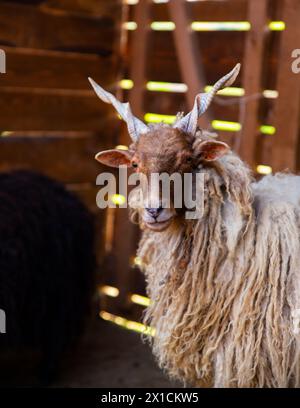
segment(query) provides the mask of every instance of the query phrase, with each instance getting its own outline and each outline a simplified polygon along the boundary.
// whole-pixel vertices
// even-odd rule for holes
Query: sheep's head
[[[207,109],[217,91],[233,83],[240,69],[239,63],[231,72],[217,82],[209,93],[200,94],[196,95],[194,106],[191,112],[184,116],[179,116],[173,127],[163,124],[148,126],[133,116],[128,103],[124,104],[117,101],[115,97],[104,90],[92,80],[90,81],[98,96],[107,103],[112,103],[120,115],[127,123],[129,133],[133,141],[128,150],[120,150],[116,149],[99,152],[95,158],[103,164],[114,167],[125,166],[133,168],[135,172],[144,174],[148,181],[152,173],[160,174],[165,173],[169,175],[176,173],[182,174],[194,172],[200,164],[212,162],[223,156],[230,149],[226,144],[206,136],[206,132],[197,130],[197,120]],[[178,209],[171,205],[165,208],[162,201],[161,191],[155,191],[157,204],[155,207],[145,204],[141,210],[141,214],[144,224],[149,228],[156,231],[161,231],[168,227],[174,219],[182,214],[183,205]],[[148,195],[154,192],[148,189]],[[150,202],[149,197],[143,202]]]

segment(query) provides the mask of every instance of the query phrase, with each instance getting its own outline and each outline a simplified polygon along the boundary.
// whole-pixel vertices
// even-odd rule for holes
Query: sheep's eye
[[[191,163],[192,161],[192,157],[187,157],[186,160],[187,163]]]
[[[138,166],[139,165],[135,162],[132,162],[132,167],[137,168]]]

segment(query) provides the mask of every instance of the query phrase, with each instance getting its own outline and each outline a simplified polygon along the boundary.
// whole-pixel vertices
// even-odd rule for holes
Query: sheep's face
[[[181,113],[177,114],[173,127],[162,124],[155,126],[149,126],[133,115],[129,102],[122,103],[112,94],[106,91],[91,78],[89,80],[97,95],[103,102],[112,104],[122,119],[126,122],[129,134],[134,142],[127,151],[119,150],[111,150],[98,153],[96,159],[105,164],[115,167],[125,165],[134,169],[134,171],[144,176],[141,181],[148,186],[146,194],[143,187],[142,199],[138,199],[134,204],[136,209],[137,202],[143,222],[150,230],[161,231],[167,228],[178,217],[187,216],[182,201],[186,202],[184,193],[184,199],[177,197],[177,190],[175,195],[171,193],[165,205],[165,189],[158,186],[152,187],[152,181],[159,175],[165,180],[165,176],[176,177],[188,173],[195,173],[200,162],[211,162],[216,160],[227,152],[228,146],[222,142],[218,142],[210,138],[201,137],[206,133],[197,131],[198,120],[207,110],[217,92],[222,89],[232,85],[240,70],[240,64],[237,64],[231,71],[216,82],[209,92],[196,95],[192,110],[185,115]],[[186,186],[186,179],[192,177],[181,177],[180,183],[184,182],[184,191],[192,186]],[[197,201],[192,203],[198,211]],[[190,209],[191,198],[186,206]],[[197,191],[192,191],[198,200]]]
[[[204,140],[197,136],[191,136],[176,128],[173,128],[165,125],[161,125],[153,128],[147,133],[140,136],[137,142],[130,145],[129,150],[110,150],[101,152],[97,154],[96,159],[102,163],[114,167],[125,165],[132,168],[137,173],[142,173],[145,177],[141,178],[147,183],[147,189],[144,190],[143,201],[139,208],[141,217],[146,227],[154,231],[162,231],[169,227],[172,222],[179,217],[184,217],[185,211],[183,199],[180,206],[175,207],[174,202],[174,183],[170,183],[170,199],[167,206],[165,203],[162,192],[161,187],[152,189],[150,179],[153,174],[161,175],[164,174],[171,176],[176,173],[182,176],[185,173],[191,173],[195,171],[200,163],[209,162],[213,161],[224,155],[228,150],[228,146],[224,143],[213,140]],[[151,204],[155,201],[156,205],[149,205],[149,201]]]

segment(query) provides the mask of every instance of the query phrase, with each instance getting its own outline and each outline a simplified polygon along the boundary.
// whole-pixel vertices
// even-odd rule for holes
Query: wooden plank
[[[28,5],[29,4],[31,5],[35,4],[33,5],[38,5],[44,2],[46,0],[10,0],[10,3],[24,4]]]
[[[130,94],[130,104],[133,111],[136,116],[140,117],[144,116],[143,98],[146,82],[146,68],[148,52],[148,37],[150,20],[149,19],[149,7],[150,3],[149,0],[140,0],[138,4],[135,8],[135,20],[137,23],[137,30],[133,33],[132,40],[132,49],[130,69],[130,77],[134,79],[134,86]]]
[[[275,31],[268,34],[266,50],[264,57],[264,64],[266,72],[263,79],[264,81],[264,85],[266,89],[275,89],[277,84],[276,81],[278,63],[279,47],[280,40],[282,32],[278,31],[278,32]]]
[[[147,92],[145,95],[145,106],[147,112],[158,113],[168,115],[174,115],[178,112],[187,112],[188,108],[187,107],[185,98],[183,94],[174,93],[158,92]],[[211,119],[217,119],[238,122],[239,118],[238,99],[236,99],[236,104],[224,106],[213,101],[210,109],[212,113],[211,115]],[[218,101],[226,103],[228,101],[228,97],[218,97]]]
[[[221,1],[215,0],[217,1],[200,1],[187,3],[187,8],[192,21],[243,21],[247,19],[247,0],[229,0]],[[168,4],[153,4],[152,11],[152,21],[170,21],[170,16],[168,12]]]
[[[22,48],[2,47],[6,54],[7,64],[6,75],[1,76],[0,80],[1,86],[45,88],[72,89],[82,89],[89,90],[90,86],[87,80],[89,75],[104,86],[110,89],[115,80],[116,64],[115,58],[111,56],[104,57],[99,55],[91,54],[84,54],[64,52],[39,50]]]
[[[114,304],[114,309],[118,312],[129,312],[133,306],[128,299],[128,294],[132,286],[132,270],[130,262],[135,255],[138,240],[137,237],[137,227],[130,222],[129,217],[129,210],[117,208],[113,213],[113,222],[112,220],[114,235],[112,245],[112,254],[114,254],[115,280],[115,285],[119,288],[120,293]],[[129,98],[122,98],[129,101],[134,115],[142,119],[144,115],[144,102],[143,98],[146,82],[146,67],[148,63],[148,43],[147,45],[149,26],[149,13],[150,0],[141,0],[135,9],[135,18],[138,26],[136,31],[131,36],[131,48],[128,54],[130,63],[128,68],[130,77],[134,79],[134,87],[129,94]],[[120,133],[119,144],[123,144],[128,145],[130,142],[127,130]]]
[[[24,5],[26,4],[27,5],[39,5],[45,1],[46,0],[9,0],[10,3],[16,3]],[[3,2],[6,0],[0,0]]]
[[[98,132],[88,131],[32,131],[25,131],[21,130],[23,131],[4,131],[4,135],[2,132],[0,135],[2,138],[10,136],[11,137],[27,137],[29,140],[35,138],[43,138],[41,137],[50,138],[61,138],[61,137],[74,139],[75,138],[83,138],[94,137],[98,135]]]
[[[115,13],[111,15],[105,13],[101,16],[93,17],[77,15],[71,15],[67,13],[57,12],[28,5],[14,4],[7,2],[0,2],[0,44],[10,46],[70,51],[75,51],[89,53],[97,53],[103,55],[108,55],[112,53],[114,49],[114,39],[118,32],[119,13]]]
[[[82,13],[86,14],[99,15],[107,14],[112,15],[117,12],[118,14],[121,4],[121,0],[110,0],[108,1],[90,0],[34,0],[32,1],[39,1],[44,9],[47,8],[51,9],[62,10],[70,12]]]
[[[159,56],[159,52],[155,52],[150,58],[147,70],[147,80],[167,82],[182,82],[182,79],[178,63],[173,56]],[[203,55],[202,57],[206,80],[207,84],[213,85],[214,81],[222,76],[233,68],[238,60],[242,60],[243,57],[237,54],[237,58],[234,54],[230,56],[219,54],[220,58],[217,60],[213,57]],[[241,86],[241,79],[237,79],[234,86]],[[275,65],[272,71],[275,72]]]
[[[95,181],[97,176],[103,168],[94,159],[95,154],[102,148],[107,148],[110,144],[104,133],[96,137],[88,137],[68,138],[62,137],[46,137],[29,139],[28,137],[13,137],[9,136],[0,138],[0,171],[6,171],[14,169],[29,169],[38,171],[65,183],[91,183]]]
[[[275,126],[277,130],[273,140],[272,153],[272,165],[273,171],[281,171],[287,168],[292,171],[295,171],[297,167],[297,145],[299,133],[300,88],[300,75],[292,72],[292,64],[293,60],[291,57],[293,50],[299,48],[300,28],[299,20],[300,12],[300,2],[297,0],[283,0],[283,12],[282,19],[286,24],[286,29],[282,34],[280,46],[277,86],[279,94],[275,108],[274,117]]]
[[[197,46],[201,54],[205,71],[205,75],[209,84],[213,84],[215,80],[231,70],[238,61],[243,61],[245,48],[244,47],[247,35],[247,32],[233,32],[225,31],[223,32],[199,32],[195,33],[197,40]],[[156,32],[152,31],[149,35],[149,51],[147,67],[147,79],[157,81],[181,82],[182,80],[172,36],[172,32]],[[270,37],[274,43],[265,56],[265,63],[268,68],[268,76],[266,85],[271,89],[274,89],[274,83],[273,78],[276,77],[278,57],[276,44],[282,33],[283,32],[271,32]],[[130,57],[125,62],[125,77],[129,78],[129,73],[128,66],[130,62]],[[241,78],[240,74],[235,82],[234,86],[241,86]],[[130,32],[129,39],[129,47],[132,34]]]
[[[171,20],[174,21],[176,27],[173,32],[176,52],[177,57],[183,82],[187,85],[188,89],[185,95],[187,100],[188,111],[192,110],[194,104],[195,96],[205,87],[205,83],[202,58],[197,46],[195,35],[189,28],[191,22],[188,17],[185,0],[174,0],[168,3]],[[210,114],[206,113],[200,118],[199,123],[201,127],[207,127],[210,122]]]
[[[0,130],[5,131],[29,130],[54,131],[56,130],[61,131],[67,130],[80,131],[98,130],[109,129],[118,118],[111,106],[101,103],[93,91],[63,91],[42,89],[24,88],[2,88],[0,100]]]
[[[257,156],[257,160],[258,164],[266,165],[270,166],[271,164],[272,156],[272,152],[273,136],[269,135],[260,135],[260,136],[257,141],[257,151],[258,155]]]
[[[195,36],[197,40],[197,45],[201,51],[201,55],[206,56],[212,59],[216,62],[222,58],[231,56],[230,50],[234,52],[238,56],[233,56],[237,59],[244,54],[244,46],[247,32],[237,31],[214,31],[208,32],[204,31],[202,32],[195,32]],[[176,50],[173,38],[173,31],[155,31],[151,30],[149,41],[151,45],[149,48],[149,52],[150,56],[165,57],[176,59]],[[130,32],[130,41],[134,32]]]
[[[221,77],[232,69],[238,61],[242,61],[244,53],[244,42],[246,33],[242,32],[199,32],[195,33],[197,47],[202,58],[206,78],[208,83],[213,84],[215,80]],[[147,79],[157,81],[182,82],[181,74],[172,37],[172,32],[156,32],[152,31],[149,35],[149,41],[147,71]],[[238,87],[241,82],[239,77],[234,85]],[[127,68],[130,63],[130,58],[127,62]],[[128,76],[130,71],[124,72]],[[128,38],[131,39],[132,32]]]
[[[257,138],[259,134],[259,110],[261,98],[258,96],[262,94],[262,83],[263,67],[265,52],[266,40],[268,33],[266,29],[268,21],[268,0],[253,0],[249,2],[248,19],[251,24],[251,30],[247,33],[244,58],[243,63],[243,86],[245,90],[245,98],[248,98],[244,109],[241,113],[242,130],[239,135],[239,140],[235,147],[242,157],[250,166],[254,167],[257,165],[256,150]]]

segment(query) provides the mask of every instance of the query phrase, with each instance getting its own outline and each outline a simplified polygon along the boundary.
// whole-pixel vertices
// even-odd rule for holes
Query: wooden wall
[[[244,87],[246,97],[252,96],[265,90],[273,90],[278,91],[280,87],[286,88],[288,82],[297,93],[300,77],[291,72],[291,51],[299,47],[297,21],[300,17],[299,3],[295,0],[212,0],[187,2],[183,0],[189,22],[251,22],[250,31],[237,31],[232,29],[194,32],[195,47],[200,57],[203,79],[207,85],[211,85],[234,67],[237,62],[242,62],[242,71],[233,87]],[[238,144],[240,154],[252,165],[264,164],[272,166],[276,170],[280,170],[271,152],[271,143],[277,138],[260,132],[261,125],[280,127],[279,121],[287,120],[278,108],[284,97],[268,98],[261,95],[256,102],[248,101],[246,108],[242,97],[228,101],[232,98],[219,96],[209,109],[212,119],[240,123],[246,119],[242,115],[242,109],[247,109],[247,116],[256,116],[255,130],[247,131],[249,123],[244,123],[242,132],[219,131],[220,137],[234,146]],[[154,30],[147,27],[147,43],[145,81],[164,81],[174,83],[184,83],[175,44],[173,31]],[[186,95],[182,93],[153,92],[145,90],[143,111],[168,115],[174,115],[177,111],[187,111]],[[161,22],[172,21],[170,11],[170,2],[159,4],[145,0],[139,0],[149,6],[149,22]],[[128,53],[126,61],[125,78],[130,78],[134,39],[137,30],[129,31]],[[289,160],[282,162],[282,166],[297,170],[296,157],[290,155]],[[285,21],[286,26],[284,31],[269,28],[269,22]],[[129,6],[129,21],[135,21],[137,4]],[[255,141],[248,141],[252,136],[255,132]],[[249,154],[245,145],[250,146],[251,154]],[[285,65],[280,76],[280,70],[285,60]],[[298,101],[295,105],[298,111]],[[256,108],[251,107],[256,103]],[[295,146],[291,147],[296,151]]]
[[[119,49],[121,9],[121,0],[100,1],[92,0],[37,0],[15,1],[0,1],[0,48],[6,52],[6,74],[0,74],[0,171],[22,168],[38,170],[65,183],[67,187],[80,195],[88,206],[97,213],[97,220],[101,225],[104,213],[96,209],[95,197],[96,193],[95,179],[101,168],[94,159],[95,153],[103,148],[114,145],[118,136],[118,121],[113,111],[108,105],[101,103],[90,86],[87,77],[91,76],[107,89],[114,90],[116,83],[119,65]],[[103,248],[103,244],[98,244],[99,251]],[[99,231],[102,235],[104,227]]]

